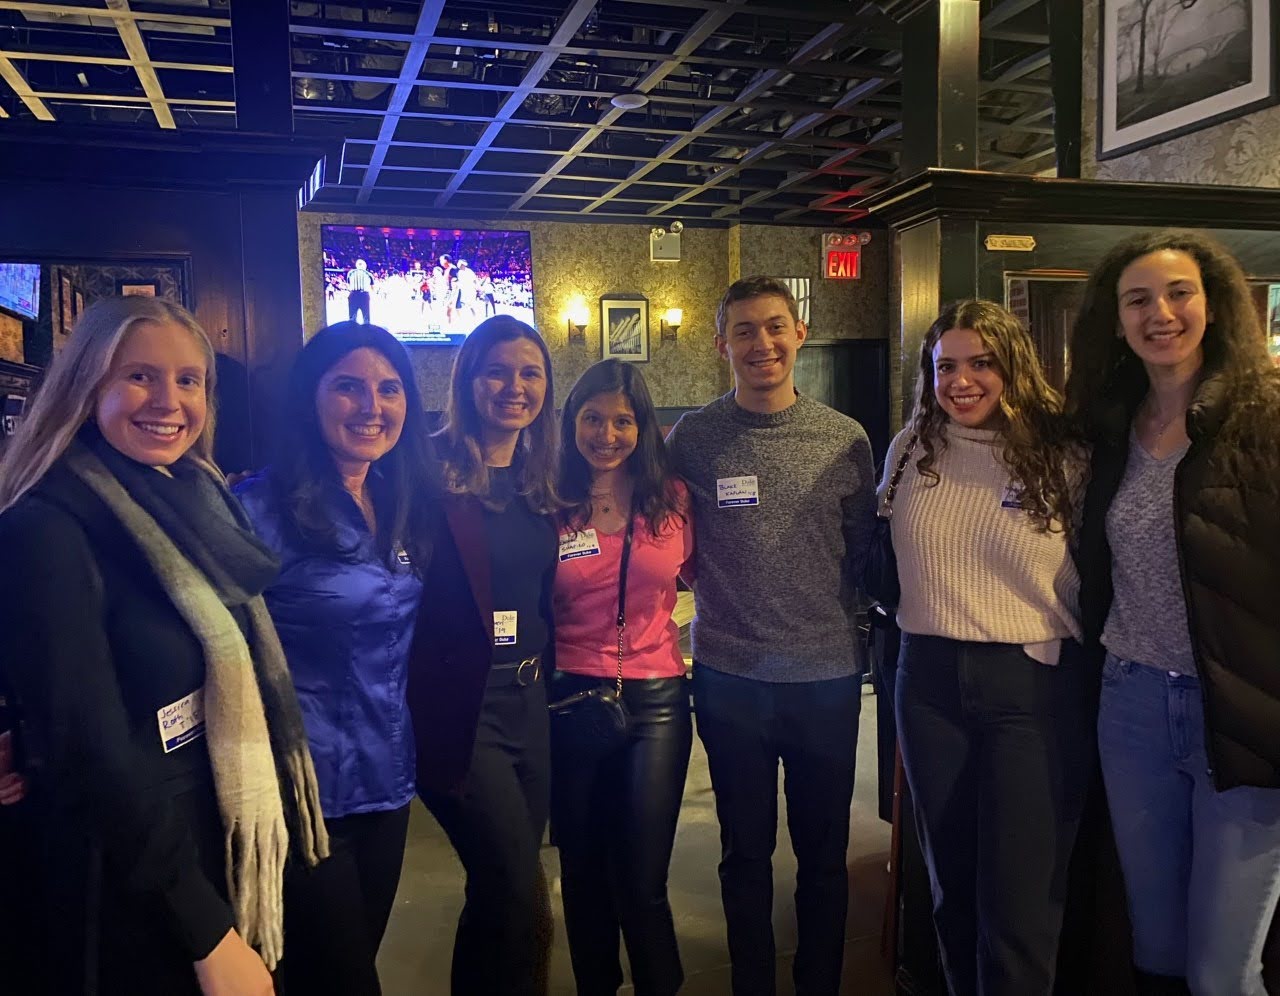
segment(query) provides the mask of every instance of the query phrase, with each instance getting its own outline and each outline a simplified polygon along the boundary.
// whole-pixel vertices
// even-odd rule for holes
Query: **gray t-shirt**
[[[1187,445],[1160,460],[1149,455],[1131,430],[1129,455],[1123,479],[1106,517],[1106,534],[1111,549],[1114,596],[1101,639],[1104,646],[1117,657],[1185,675],[1197,675],[1176,546],[1174,511],[1175,470],[1187,451]]]
[[[862,573],[875,514],[875,482],[869,440],[859,423],[803,395],[782,412],[760,414],[742,409],[731,392],[698,411],[684,414],[668,438],[676,468],[689,484],[696,523],[694,653],[697,662],[726,673],[769,682],[800,682],[846,677],[859,671],[853,595]]]

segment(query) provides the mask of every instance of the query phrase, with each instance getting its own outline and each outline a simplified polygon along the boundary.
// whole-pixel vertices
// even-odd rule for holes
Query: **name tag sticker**
[[[160,736],[165,754],[170,752],[205,734],[205,724],[203,698],[203,689],[199,689],[158,711],[157,717]]]
[[[559,561],[563,562],[584,557],[598,556],[601,552],[596,530],[592,527],[583,531],[567,534],[560,537],[559,544]]]
[[[494,642],[495,646],[514,645],[517,641],[517,611],[511,610],[509,611],[495,611],[493,616],[494,632]]]
[[[1010,483],[1006,487],[1002,495],[1001,502],[1001,507],[1004,508],[1021,510],[1021,489],[1014,483]]]
[[[725,508],[745,506],[755,506],[759,504],[759,492],[757,476],[752,476],[717,479],[717,503],[719,508]]]

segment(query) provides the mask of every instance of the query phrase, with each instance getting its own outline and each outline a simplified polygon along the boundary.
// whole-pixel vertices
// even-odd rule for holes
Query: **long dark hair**
[[[351,556],[355,550],[342,548],[327,495],[342,482],[317,420],[316,395],[321,378],[349,353],[362,348],[372,348],[391,364],[403,383],[406,406],[404,426],[397,444],[373,465],[367,481],[382,526],[377,537],[381,554],[388,556],[394,543],[403,545],[416,569],[421,570],[429,560],[431,550],[429,508],[434,498],[424,410],[408,356],[404,348],[385,328],[344,321],[317,331],[296,358],[291,369],[271,475],[272,485],[285,511],[286,520],[307,546],[340,556]]]
[[[632,508],[644,516],[651,534],[656,538],[673,515],[683,518],[676,481],[658,423],[656,410],[641,372],[632,364],[610,359],[595,363],[580,376],[569,393],[561,420],[561,441],[562,461],[558,491],[569,507],[561,519],[573,530],[583,530],[590,520],[591,510],[590,494],[591,468],[576,446],[576,421],[578,413],[589,400],[601,394],[621,394],[626,398],[635,414],[638,432],[637,446],[625,464],[633,482]]]
[[[1004,384],[999,404],[1004,419],[1002,460],[1021,489],[1020,504],[1040,530],[1071,527],[1071,462],[1082,457],[1071,440],[1058,392],[1046,380],[1031,337],[1015,316],[994,302],[973,299],[948,304],[925,334],[921,348],[912,424],[922,451],[916,467],[929,485],[936,485],[940,477],[934,467],[938,448],[945,449],[948,418],[936,399],[933,350],[944,334],[953,329],[973,329],[990,352]]]
[[[1169,249],[1190,255],[1199,268],[1209,314],[1202,345],[1204,358],[1201,377],[1221,377],[1235,413],[1259,404],[1271,406],[1266,418],[1272,418],[1280,391],[1280,381],[1269,359],[1260,322],[1243,271],[1233,255],[1216,241],[1198,232],[1168,230],[1131,236],[1111,249],[1091,275],[1071,339],[1071,368],[1066,387],[1066,409],[1083,433],[1093,437],[1104,426],[1109,412],[1119,403],[1130,420],[1148,391],[1149,379],[1143,363],[1120,335],[1118,284],[1123,272],[1135,259]],[[1241,429],[1243,421],[1236,417],[1227,423]]]
[[[542,409],[532,423],[521,431],[513,466],[518,474],[518,489],[534,512],[551,515],[562,508],[556,489],[556,437],[554,423],[554,385],[550,355],[544,340],[531,326],[509,315],[496,315],[481,322],[465,339],[454,362],[444,425],[435,435],[444,467],[445,486],[451,493],[472,495],[487,503],[490,496],[490,481],[480,445],[482,427],[480,416],[475,406],[472,386],[492,347],[524,338],[534,343],[541,353],[545,369],[547,387]]]

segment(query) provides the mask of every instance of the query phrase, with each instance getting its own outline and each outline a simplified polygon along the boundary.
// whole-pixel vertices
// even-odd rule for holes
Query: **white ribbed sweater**
[[[907,464],[893,504],[892,531],[902,591],[897,620],[903,632],[977,642],[1036,644],[1070,636],[1079,637],[1078,606],[1079,581],[1063,532],[1039,532],[1025,511],[1001,506],[1012,478],[1001,458],[998,431],[967,429],[951,424],[946,428],[948,446],[937,450],[934,468],[941,478],[934,487],[915,468],[922,451],[918,445]],[[911,433],[905,429],[891,443],[880,491],[884,490]]]

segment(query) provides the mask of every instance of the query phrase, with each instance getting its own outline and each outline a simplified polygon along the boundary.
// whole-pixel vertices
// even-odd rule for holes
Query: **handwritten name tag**
[[[494,632],[494,642],[495,646],[514,645],[517,641],[517,610],[495,611],[493,616]]]
[[[205,723],[203,697],[204,691],[200,689],[161,709],[156,713],[160,736],[165,754],[171,752],[205,734]]]
[[[751,475],[717,480],[717,503],[719,508],[725,508],[747,506],[755,506],[759,504],[759,492],[757,476]]]
[[[563,562],[584,557],[597,556],[601,553],[597,532],[593,527],[582,531],[568,534],[561,536],[559,542],[559,561]]]

